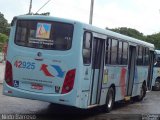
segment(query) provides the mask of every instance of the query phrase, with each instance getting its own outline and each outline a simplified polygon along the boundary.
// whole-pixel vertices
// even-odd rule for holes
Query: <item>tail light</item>
[[[76,69],[74,69],[69,71],[68,71],[65,78],[62,89],[62,92],[60,93],[64,94],[70,92],[73,88],[75,77]]]
[[[6,83],[10,86],[13,86],[13,79],[12,70],[12,66],[10,62],[8,61],[6,61],[6,65],[5,74],[5,79]]]

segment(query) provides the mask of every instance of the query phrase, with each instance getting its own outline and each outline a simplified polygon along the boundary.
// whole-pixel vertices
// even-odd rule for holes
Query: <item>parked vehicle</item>
[[[160,89],[160,50],[155,50],[155,62],[153,70],[153,75],[152,86],[152,90],[159,91]]]
[[[109,112],[112,109],[114,102],[122,100],[129,100],[134,97],[141,101],[145,97],[147,89],[151,89],[153,68],[154,45],[146,42],[113,32],[108,30],[104,30],[90,25],[75,21],[52,17],[46,16],[42,16],[32,15],[34,16],[25,15],[13,18],[8,48],[5,76],[5,80],[3,86],[3,94],[10,96],[20,97],[24,98],[40,100],[55,103],[72,106],[85,109],[97,106],[104,106],[105,111]]]

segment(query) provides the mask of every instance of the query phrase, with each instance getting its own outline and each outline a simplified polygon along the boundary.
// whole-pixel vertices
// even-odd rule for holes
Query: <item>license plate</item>
[[[39,90],[43,90],[43,86],[39,84],[32,84],[31,88],[34,89]]]

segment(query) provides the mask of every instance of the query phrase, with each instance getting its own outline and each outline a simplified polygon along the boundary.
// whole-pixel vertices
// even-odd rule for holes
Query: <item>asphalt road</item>
[[[63,118],[76,119],[95,120],[136,120],[143,115],[150,114],[160,114],[160,92],[152,91],[147,93],[147,95],[144,100],[140,102],[116,103],[115,107],[114,108],[109,114],[105,113],[100,109],[102,108],[96,108],[88,110],[82,110],[71,107],[70,107],[59,105],[52,104],[45,102],[35,100],[31,100],[18,98],[5,96],[1,94],[0,95],[0,113],[3,114],[38,114],[46,117],[49,116],[54,120],[55,119],[65,119]],[[0,93],[2,93],[2,84],[0,84]]]

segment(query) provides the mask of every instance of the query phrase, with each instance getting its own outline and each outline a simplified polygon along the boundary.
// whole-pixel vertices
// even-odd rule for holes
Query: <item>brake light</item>
[[[71,69],[73,70],[68,71],[65,78],[62,89],[62,92],[60,93],[64,94],[70,92],[73,88],[75,77],[76,69]]]
[[[13,79],[12,70],[12,66],[10,62],[8,61],[6,61],[6,65],[5,74],[5,79],[6,83],[10,86],[13,86]]]

